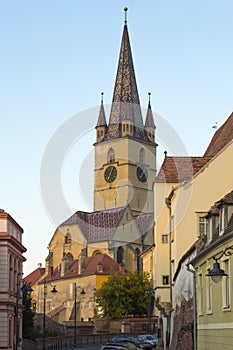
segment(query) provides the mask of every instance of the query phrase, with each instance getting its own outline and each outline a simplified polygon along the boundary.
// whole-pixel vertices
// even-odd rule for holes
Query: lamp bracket
[[[218,257],[214,256],[213,258],[217,264],[218,260],[219,260],[224,256],[229,256],[233,255],[233,246],[231,246],[223,250],[219,256]]]

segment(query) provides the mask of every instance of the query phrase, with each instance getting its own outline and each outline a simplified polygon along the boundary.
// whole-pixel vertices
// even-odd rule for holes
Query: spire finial
[[[150,100],[151,92],[148,92],[149,100],[149,104],[150,102]]]
[[[128,8],[126,7],[124,7],[125,15],[125,24],[127,24],[127,14]]]
[[[103,98],[104,92],[101,92],[101,103],[103,103]]]

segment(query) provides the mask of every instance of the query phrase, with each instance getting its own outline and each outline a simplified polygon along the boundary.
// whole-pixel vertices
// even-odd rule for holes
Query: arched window
[[[114,163],[115,161],[115,153],[113,149],[111,147],[108,152],[108,156],[107,159],[108,163]]]
[[[73,261],[74,260],[73,256],[69,251],[66,255],[67,260],[69,261]]]
[[[139,152],[139,161],[140,163],[144,163],[145,153],[144,149],[142,147]]]
[[[123,264],[124,256],[124,250],[122,246],[120,246],[117,250],[117,263],[121,264],[122,262]]]
[[[142,260],[140,256],[141,253],[139,248],[136,248],[135,251],[136,265],[136,269],[138,272],[142,272]]]
[[[101,254],[103,253],[99,250],[95,250],[92,255],[93,256],[95,256],[99,254]]]
[[[65,244],[70,244],[71,242],[71,236],[69,232],[69,231],[68,229],[65,237]]]

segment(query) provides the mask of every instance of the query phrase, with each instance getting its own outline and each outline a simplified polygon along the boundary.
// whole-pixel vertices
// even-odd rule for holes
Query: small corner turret
[[[148,96],[149,96],[148,107],[146,116],[145,127],[147,134],[147,136],[151,142],[154,142],[155,140],[155,131],[156,127],[154,121],[153,115],[151,107],[151,103],[150,98],[151,94],[149,91]]]
[[[103,102],[103,97],[104,93],[102,91],[101,96],[101,104],[100,108],[99,115],[96,127],[96,142],[101,142],[104,138],[106,134],[107,130],[107,125],[106,120],[104,107]]]

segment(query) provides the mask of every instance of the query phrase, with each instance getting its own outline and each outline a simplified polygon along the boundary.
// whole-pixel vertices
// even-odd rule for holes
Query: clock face
[[[148,175],[147,170],[146,168],[138,166],[137,169],[137,176],[139,181],[142,182],[146,182],[147,180]]]
[[[106,181],[106,182],[110,183],[114,181],[116,179],[117,175],[117,169],[115,167],[111,165],[112,166],[108,166],[105,171],[104,176],[104,177]]]

